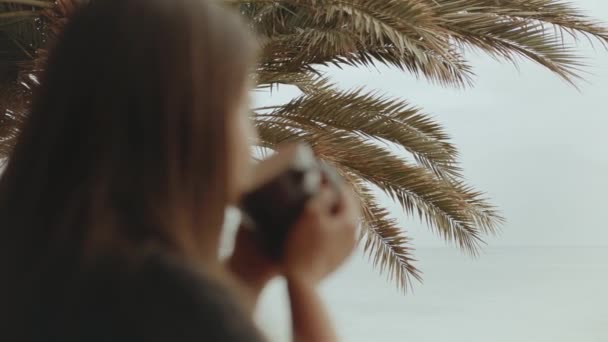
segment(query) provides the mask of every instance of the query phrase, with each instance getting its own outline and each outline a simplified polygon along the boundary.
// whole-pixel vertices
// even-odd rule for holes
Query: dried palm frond
[[[332,89],[333,85],[327,78],[308,72],[276,72],[264,69],[260,69],[256,75],[256,89],[262,90],[264,89],[268,89],[272,90],[280,85],[291,85],[296,87],[304,94]]]
[[[378,204],[368,185],[348,175],[344,177],[352,184],[355,192],[361,200],[361,207],[364,219],[361,238],[365,239],[364,250],[369,256],[374,266],[378,268],[381,273],[386,273],[389,279],[396,282],[399,289],[406,290],[412,288],[412,278],[418,281],[422,281],[421,273],[414,264],[416,260],[412,256],[413,249],[409,246],[411,241],[399,226],[395,219],[390,217],[389,213]]]
[[[370,65],[377,61],[385,63],[444,84],[470,84],[471,71],[460,53],[451,47],[448,39],[435,33],[442,28],[434,24],[431,7],[421,2],[361,0],[357,1],[328,0],[319,2],[311,1],[289,1],[270,3],[254,1],[245,13],[249,16],[257,29],[265,38],[263,60],[263,65],[274,70],[289,71],[309,70],[316,65]]]
[[[579,77],[581,64],[575,50],[566,44],[563,33],[575,37],[578,33],[606,44],[608,33],[605,27],[581,14],[569,4],[555,0],[511,1],[479,0],[400,1],[364,0],[340,0],[314,1],[290,0],[276,1],[234,1],[251,10],[245,12],[259,32],[267,37],[266,54],[269,58],[269,67],[287,71],[315,68],[314,64],[367,65],[377,62],[402,68],[444,84],[465,85],[470,83],[472,71],[461,53],[463,47],[479,48],[492,55],[515,62],[514,56],[520,56],[539,63],[569,82],[573,82]]]
[[[575,39],[581,34],[586,37],[606,42],[608,38],[608,32],[605,25],[584,15],[570,3],[562,0],[468,0],[464,1],[446,0],[436,0],[438,10],[445,13],[468,13],[474,17],[476,13],[485,15],[486,20],[490,19],[488,15],[499,17],[505,21],[516,21],[524,23],[540,22],[569,35]],[[486,22],[486,27],[491,26],[495,21]]]
[[[324,128],[315,129],[308,126],[305,131],[299,123],[290,126],[278,124],[269,120],[261,120],[258,124],[261,140],[266,143],[266,147],[272,148],[281,143],[297,140],[304,140],[311,144],[317,155],[333,164],[344,174],[350,174],[358,179],[375,185],[401,204],[407,214],[417,215],[441,236],[473,254],[477,253],[481,244],[481,234],[487,232],[495,232],[502,219],[480,194],[463,185],[458,181],[437,178],[428,168],[411,164],[387,150],[360,137]]]
[[[357,89],[349,91],[339,91],[328,89],[322,89],[316,92],[302,95],[283,105],[265,108],[270,113],[258,115],[258,118],[265,118],[281,124],[292,124],[297,123],[305,130],[318,127],[337,129],[346,133],[358,133],[365,137],[394,143],[411,153],[416,161],[435,172],[438,177],[460,177],[460,169],[457,163],[457,148],[450,143],[447,135],[439,124],[416,108],[403,101],[380,96]]]

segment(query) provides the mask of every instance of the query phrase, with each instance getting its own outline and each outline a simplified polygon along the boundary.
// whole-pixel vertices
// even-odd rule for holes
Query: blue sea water
[[[440,342],[608,342],[608,248],[590,247],[519,247],[487,248],[479,258],[471,259],[450,247],[421,249],[415,252],[424,273],[424,284],[415,284],[414,291],[404,295],[395,290],[395,286],[380,276],[363,256],[355,255],[346,266],[324,283],[321,290],[330,310],[342,341],[353,342],[399,341]],[[289,314],[283,282],[275,281],[261,299],[258,321],[272,341],[289,341]]]

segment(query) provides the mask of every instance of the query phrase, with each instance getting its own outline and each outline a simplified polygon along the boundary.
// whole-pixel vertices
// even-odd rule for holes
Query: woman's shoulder
[[[256,341],[261,340],[251,318],[244,314],[231,291],[209,274],[198,270],[166,254],[154,252],[138,258],[134,261],[116,257],[102,257],[89,264],[76,274],[69,282],[62,306],[63,310],[57,317],[57,321],[54,325],[60,332],[70,331],[75,334],[74,339],[91,341],[102,340],[121,340],[154,342],[155,341]]]

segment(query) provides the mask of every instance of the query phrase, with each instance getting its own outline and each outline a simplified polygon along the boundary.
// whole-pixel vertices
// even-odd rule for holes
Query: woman
[[[0,217],[2,237],[1,341],[262,341],[250,316],[258,294],[271,278],[280,274],[286,277],[291,298],[294,341],[331,341],[336,338],[315,290],[317,283],[341,264],[353,249],[355,241],[356,207],[352,197],[324,186],[292,228],[285,244],[285,255],[278,263],[268,261],[253,239],[241,231],[234,255],[223,265],[217,257],[225,206],[237,201],[241,193],[252,185],[253,173],[248,148],[254,134],[247,116],[248,72],[254,57],[252,38],[245,33],[237,17],[207,0],[92,0],[77,11],[53,49],[32,110],[0,182]],[[338,211],[329,211],[338,199]]]

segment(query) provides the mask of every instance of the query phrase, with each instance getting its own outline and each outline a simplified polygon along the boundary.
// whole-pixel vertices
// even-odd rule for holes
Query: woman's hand
[[[359,209],[357,201],[350,190],[343,184],[335,184],[331,185],[326,182],[316,196],[312,198],[305,208],[300,217],[290,229],[283,247],[283,258],[277,262],[272,260],[264,249],[255,232],[240,228],[236,236],[234,252],[228,262],[229,269],[242,281],[254,289],[262,287],[272,278],[280,274],[290,278],[294,278],[315,284],[339,267],[352,252],[356,244],[357,228],[359,217]]]
[[[316,341],[321,342],[334,342],[338,340],[337,335],[325,306],[316,289],[317,283],[338,268],[352,252],[356,244],[357,226],[359,218],[359,206],[352,193],[339,184],[325,184],[319,194],[311,201],[302,215],[288,235],[284,250],[284,258],[282,262],[282,268],[287,280],[291,309],[293,341],[298,342]]]
[[[343,184],[326,184],[322,185],[321,190],[308,204],[301,216],[288,234],[284,247],[284,256],[281,262],[281,270],[288,280],[306,283],[313,286],[338,268],[353,251],[357,240],[357,226],[359,222],[359,205],[351,191]]]
[[[272,260],[259,242],[254,232],[242,229],[238,232],[235,245],[235,251],[229,262],[229,267],[239,280],[242,285],[249,289],[251,302],[249,306],[252,312],[261,291],[269,280],[280,273],[286,276],[291,307],[293,342],[309,341],[328,342],[337,342],[337,335],[327,311],[316,289],[317,284],[341,265],[352,252],[356,244],[357,228],[359,217],[359,205],[351,191],[347,190],[345,185],[340,182],[333,181],[326,174],[325,181],[317,195],[310,200],[299,218],[289,231],[283,247],[282,259],[277,262]]]
[[[261,245],[255,232],[239,227],[235,240],[234,251],[228,260],[226,265],[228,269],[247,293],[251,301],[251,309],[253,309],[262,290],[271,279],[279,275],[280,271],[280,266],[269,258]]]
[[[255,232],[240,228],[236,236],[234,252],[227,263],[229,269],[243,285],[250,289],[256,298],[270,279],[281,274],[288,278],[312,285],[316,285],[319,281],[339,267],[352,252],[356,244],[357,226],[359,218],[359,209],[357,201],[350,190],[346,189],[346,185],[337,185],[323,184],[319,193],[310,200],[297,222],[291,227],[283,248],[284,252],[282,260],[276,262],[271,259],[260,243]]]

